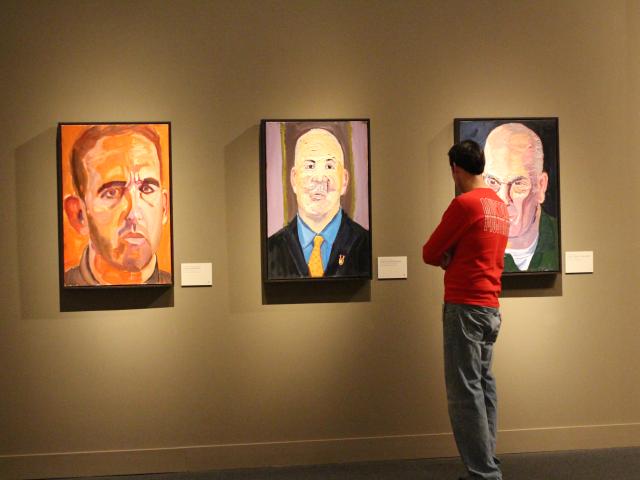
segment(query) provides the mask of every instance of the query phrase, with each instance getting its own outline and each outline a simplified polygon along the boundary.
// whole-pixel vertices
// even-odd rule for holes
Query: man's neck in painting
[[[309,228],[315,232],[318,233],[322,232],[326,226],[330,223],[338,212],[340,208],[339,206],[338,208],[331,212],[325,215],[320,218],[316,218],[308,216],[299,210],[298,214],[300,217]]]
[[[507,245],[507,249],[525,249],[531,246],[537,239],[539,235],[539,229],[541,217],[541,207],[542,206],[538,205],[534,221],[530,228],[524,234],[517,237],[509,237]]]
[[[89,245],[89,266],[92,274],[101,285],[132,285],[145,283],[154,273],[156,266],[156,256],[154,255],[148,264],[138,271],[129,271],[117,268],[107,261]]]

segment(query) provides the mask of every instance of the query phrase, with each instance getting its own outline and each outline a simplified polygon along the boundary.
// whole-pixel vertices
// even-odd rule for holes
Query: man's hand
[[[444,270],[446,270],[451,262],[453,256],[451,251],[448,251],[443,254],[440,264],[440,267]]]

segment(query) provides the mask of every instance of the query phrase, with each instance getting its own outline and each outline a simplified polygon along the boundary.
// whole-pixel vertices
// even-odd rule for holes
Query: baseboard
[[[640,423],[630,423],[628,424],[618,424],[583,426],[555,427],[531,429],[506,430],[500,431],[498,440],[500,453],[521,453],[526,452],[549,451],[576,450],[605,448],[634,447],[640,446]]]
[[[206,470],[274,466],[338,463],[400,459],[449,457],[457,455],[452,435],[448,433],[438,434],[426,434],[262,443],[191,446],[171,448],[112,451],[104,451],[11,455],[0,455],[0,479],[33,479],[170,472],[202,471]],[[640,446],[640,423],[628,424],[509,430],[500,431],[498,441],[500,453],[512,453],[606,448]]]

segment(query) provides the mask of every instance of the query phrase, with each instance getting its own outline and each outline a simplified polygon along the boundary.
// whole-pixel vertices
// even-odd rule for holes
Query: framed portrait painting
[[[484,180],[488,187],[492,188],[507,205],[510,221],[509,235],[505,257],[504,274],[526,274],[561,273],[559,156],[558,117],[544,118],[483,118],[454,120],[454,141],[474,140],[483,148],[485,157]]]
[[[264,282],[295,281],[318,281],[342,279],[371,279],[371,257],[370,152],[369,119],[340,119],[336,120],[262,120],[261,127],[262,219],[263,277]]]
[[[173,264],[171,186],[171,128],[169,122],[133,123],[59,123],[58,128],[58,191],[60,246],[60,275],[62,288],[88,288],[169,286],[173,284]]]

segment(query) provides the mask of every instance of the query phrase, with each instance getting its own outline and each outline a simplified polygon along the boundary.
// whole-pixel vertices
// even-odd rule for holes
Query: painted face
[[[295,152],[295,164],[291,172],[291,182],[293,190],[296,195],[299,212],[303,216],[319,221],[325,218],[331,219],[338,211],[340,207],[340,197],[346,192],[348,181],[348,173],[344,166],[344,155],[340,144],[333,134],[323,129],[313,129],[301,136],[296,143]]]
[[[159,245],[162,231],[162,224],[166,221],[167,195],[161,186],[160,175],[160,161],[154,144],[144,136],[137,134],[123,134],[102,138],[85,156],[83,161],[87,174],[87,183],[84,197],[91,241],[95,250],[108,262],[115,267],[123,270],[135,272],[140,270],[151,261]]]
[[[495,191],[502,200],[507,204],[510,220],[510,237],[521,237],[534,228],[538,207],[544,200],[547,184],[547,173],[535,171],[534,146],[529,135],[525,133],[517,133],[510,136],[509,140],[504,145],[485,149],[486,161],[484,176],[486,184]]]

